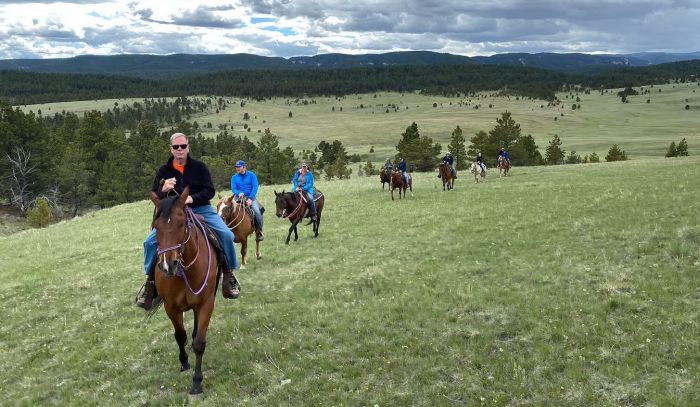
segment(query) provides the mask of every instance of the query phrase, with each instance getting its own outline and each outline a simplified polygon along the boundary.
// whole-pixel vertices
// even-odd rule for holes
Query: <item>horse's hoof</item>
[[[182,365],[180,371],[181,372],[182,372],[186,371],[190,369],[190,367],[189,363]]]
[[[195,395],[199,395],[203,393],[203,390],[201,385],[197,386],[194,386],[190,389],[189,394],[194,396]]]
[[[245,269],[245,263],[242,263],[239,268],[240,269],[242,270]]]

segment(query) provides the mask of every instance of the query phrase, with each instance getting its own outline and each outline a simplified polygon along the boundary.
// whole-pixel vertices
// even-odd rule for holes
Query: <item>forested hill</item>
[[[18,59],[0,60],[0,70],[15,70],[29,72],[103,74],[122,75],[157,79],[172,78],[239,69],[329,69],[412,65],[417,66],[486,64],[491,65],[510,65],[545,69],[573,73],[589,73],[625,67],[647,66],[661,63],[700,59],[700,52],[680,54],[658,53],[641,53],[626,55],[596,55],[577,53],[558,54],[554,53],[510,53],[472,57],[426,51],[408,51],[376,54],[349,55],[336,53],[294,57],[290,58],[268,57],[249,54],[200,55],[194,54],[152,55],[135,54],[102,56],[88,55],[69,58],[41,59]]]
[[[500,65],[477,65],[397,66],[341,69],[291,70],[238,70],[173,79],[143,79],[131,77],[81,74],[53,74],[12,71],[0,71],[0,97],[15,105],[91,99],[201,95],[238,96],[256,98],[279,96],[299,97],[304,96],[337,95],[383,91],[421,91],[427,94],[456,95],[496,89],[505,93],[552,100],[556,91],[567,85],[580,85],[593,89],[665,83],[671,80],[696,80],[700,75],[700,60],[663,64],[641,68],[627,68],[595,74],[569,74],[541,69]]]

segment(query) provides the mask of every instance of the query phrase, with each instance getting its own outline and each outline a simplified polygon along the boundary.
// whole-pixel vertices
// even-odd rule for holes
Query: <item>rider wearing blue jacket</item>
[[[447,153],[442,159],[443,162],[449,165],[452,173],[452,177],[456,180],[456,170],[453,165],[454,161],[454,159],[451,153],[447,151]],[[439,173],[438,176],[439,178]]]
[[[302,192],[306,194],[310,205],[309,214],[312,220],[316,221],[316,207],[314,199],[314,180],[312,172],[310,171],[306,162],[303,162],[300,169],[296,171],[292,180],[293,188],[294,191]]]
[[[256,197],[259,185],[257,177],[255,173],[247,170],[246,163],[242,160],[238,160],[235,165],[236,172],[231,179],[231,189],[234,196],[239,199],[245,198],[245,205],[250,207],[253,211],[254,215],[254,220],[256,231],[256,241],[261,241],[264,239],[263,232],[263,221],[261,209]]]
[[[507,151],[502,146],[499,151],[499,156],[503,157],[508,163],[510,165],[511,163],[509,155]]]
[[[400,158],[399,162],[396,167],[397,171],[400,171],[403,177],[406,184],[408,184],[408,182],[409,176],[407,172],[407,168],[405,160],[402,158]]]

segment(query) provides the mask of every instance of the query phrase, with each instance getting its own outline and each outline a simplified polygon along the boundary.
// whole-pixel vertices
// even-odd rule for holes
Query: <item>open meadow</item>
[[[548,106],[546,101],[515,97],[494,96],[496,92],[480,94],[476,97],[453,97],[427,96],[416,93],[386,93],[351,95],[336,98],[318,97],[303,99],[274,98],[262,101],[246,100],[242,108],[240,98],[225,98],[230,102],[225,110],[192,116],[190,120],[197,121],[203,134],[215,137],[221,125],[233,126],[233,135],[247,135],[256,143],[265,127],[279,138],[282,146],[292,146],[295,150],[312,149],[322,140],[331,141],[337,139],[343,142],[349,153],[362,155],[364,160],[379,162],[396,153],[395,147],[402,133],[413,121],[418,124],[420,132],[447,146],[452,131],[459,125],[468,141],[477,131],[490,131],[503,111],[510,111],[514,120],[521,125],[523,135],[532,134],[542,154],[555,133],[559,135],[567,152],[573,150],[584,156],[594,152],[604,158],[612,143],[617,143],[633,159],[663,157],[671,142],[678,143],[684,136],[688,142],[690,155],[700,154],[700,84],[693,82],[642,87],[651,93],[628,97],[629,103],[622,103],[616,93],[621,89],[611,89],[601,95],[600,91],[560,93],[556,96],[563,102],[558,106]],[[129,104],[142,99],[99,100],[22,106],[23,110],[50,114],[64,110],[80,113],[94,109],[103,111],[114,107],[114,103]],[[243,120],[244,113],[251,115],[249,120]],[[572,110],[572,104],[580,105],[580,109]],[[208,123],[212,124],[211,130],[203,127]],[[243,128],[246,123],[251,128],[250,132]],[[368,153],[374,145],[374,154]]]
[[[514,168],[510,177],[501,179],[491,170],[486,183],[477,185],[462,171],[452,192],[444,192],[434,173],[415,174],[414,193],[392,202],[375,177],[317,183],[327,197],[318,240],[312,239],[310,227],[300,227],[300,241],[284,244],[289,223],[274,216],[274,192],[289,186],[262,186],[259,196],[266,209],[263,258],[239,272],[244,294],[235,302],[218,297],[204,357],[204,396],[194,399],[187,397],[192,371],[180,375],[172,326],[162,310],[149,320],[131,302],[142,281],[142,242],[148,231],[153,207],[149,200],[115,207],[42,228],[0,237],[0,299],[2,303],[0,405],[220,405],[487,406],[544,405],[577,406],[700,406],[700,223],[700,162],[698,144],[689,138],[691,157],[671,159],[638,159],[645,154],[658,156],[669,141],[691,136],[684,109],[668,109],[668,120],[659,112],[645,114],[641,95],[625,106],[615,96],[582,95],[582,109],[550,123],[555,111],[512,99],[508,110],[542,146],[550,131],[560,133],[567,149],[574,145],[584,153],[619,141],[634,161],[599,164]],[[413,120],[435,138],[458,124],[467,130],[487,129],[503,106],[478,109],[449,107],[449,100],[411,95],[410,110],[398,114],[351,110],[360,101],[347,99],[332,132],[313,127],[311,112],[322,105],[288,108],[280,102],[250,103],[278,134],[290,142],[340,138],[358,150],[374,142],[372,126],[396,137]],[[624,109],[635,109],[628,122],[658,123],[655,128],[624,132]],[[616,133],[599,143],[586,137],[617,122]],[[343,119],[368,130],[360,135],[342,127]],[[286,127],[272,112],[296,114]],[[650,105],[673,93],[668,86]],[[436,109],[423,107],[429,99],[443,104]],[[225,112],[239,117],[239,108]]]

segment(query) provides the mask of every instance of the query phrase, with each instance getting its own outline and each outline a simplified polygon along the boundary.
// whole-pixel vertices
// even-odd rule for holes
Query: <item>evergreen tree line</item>
[[[141,122],[145,121],[153,123],[160,127],[173,126],[191,118],[195,115],[208,113],[216,109],[217,113],[226,108],[226,101],[222,98],[214,100],[210,98],[184,97],[175,97],[172,101],[165,98],[147,98],[140,102],[119,105],[116,101],[113,107],[106,110],[102,115],[109,129],[122,129],[130,131],[136,130]],[[51,115],[38,109],[36,113],[52,126],[61,126],[69,115],[74,114],[64,111],[55,113]],[[195,129],[199,126],[195,123]]]
[[[169,136],[176,131],[190,135],[190,155],[205,162],[210,169],[216,188],[229,189],[235,161],[240,159],[245,160],[263,184],[288,183],[301,158],[289,147],[281,148],[277,137],[266,129],[256,144],[245,136],[233,136],[224,130],[215,138],[203,137],[195,123],[183,121],[165,131],[151,121],[143,120],[128,135],[122,128],[110,128],[108,121],[111,115],[94,111],[86,113],[80,118],[74,114],[60,114],[48,119],[32,113],[25,113],[0,101],[0,190],[5,200],[0,200],[0,204],[12,204],[25,214],[33,208],[44,210],[43,205],[47,202],[58,216],[74,216],[89,208],[101,208],[144,199],[152,186],[154,174],[169,157]],[[307,154],[318,171],[324,171],[327,179],[349,177],[351,171],[346,167],[350,157],[341,142],[337,141],[330,143],[322,142]]]
[[[700,74],[700,59],[638,68],[627,68],[589,75],[564,73],[535,68],[500,65],[479,65],[398,66],[340,69],[294,70],[267,70],[261,69],[237,70],[166,80],[154,80],[129,77],[83,74],[55,74],[0,70],[0,98],[5,98],[15,105],[65,101],[116,98],[183,96],[198,94],[247,97],[258,99],[280,96],[294,97],[311,96],[340,96],[349,94],[388,91],[402,92],[419,90],[426,94],[465,95],[477,92],[498,89],[504,94],[512,94],[548,100],[553,100],[557,91],[565,87],[578,86],[594,89],[660,84],[675,80],[683,82],[696,80]]]

